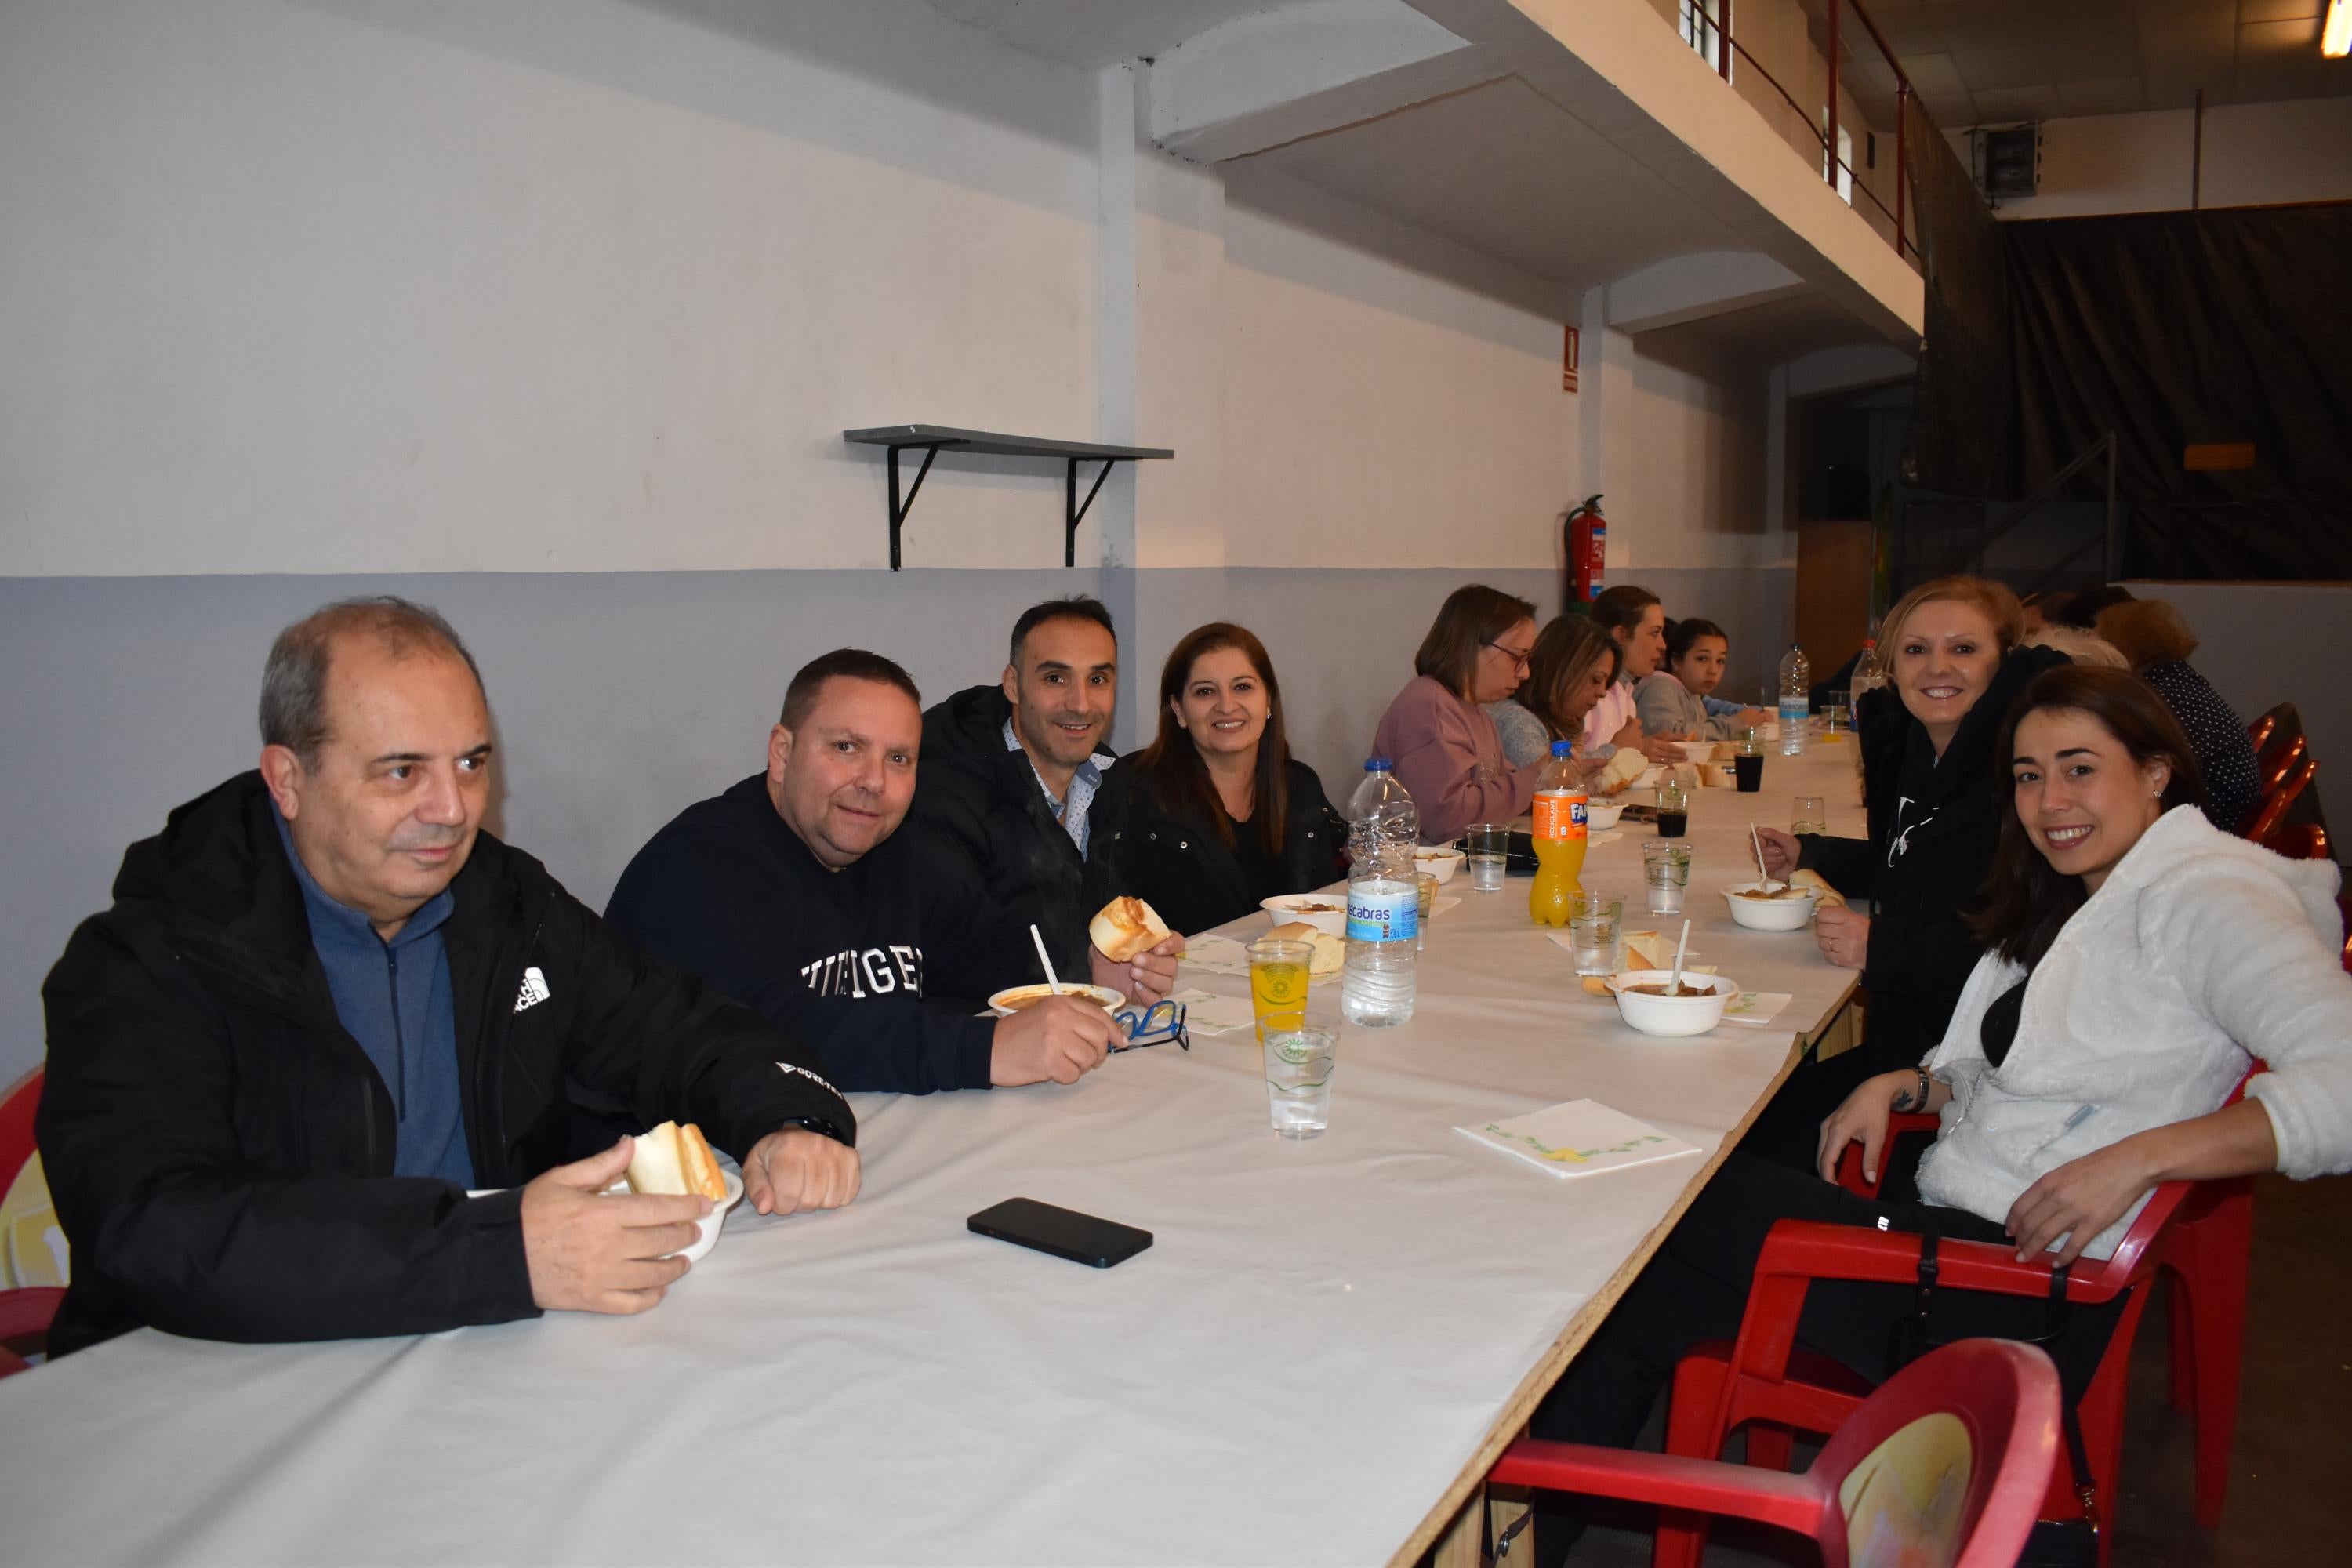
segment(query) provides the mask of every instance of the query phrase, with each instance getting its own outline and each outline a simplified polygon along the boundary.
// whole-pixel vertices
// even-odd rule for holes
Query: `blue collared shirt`
[[[1096,752],[1078,766],[1072,777],[1066,798],[1057,800],[1032,763],[1032,771],[1050,808],[1083,857],[1087,847],[1089,807],[1101,782],[1103,772],[1117,760],[1108,753]],[[1002,732],[1008,751],[1023,750],[1010,717],[1004,722]]]
[[[388,942],[377,934],[367,915],[326,895],[304,865],[283,818],[278,817],[279,837],[303,893],[312,942],[326,974],[339,1020],[366,1053],[391,1095],[397,1123],[394,1175],[438,1177],[466,1188],[473,1186],[473,1170],[464,1131],[452,985],[441,928],[454,909],[454,898],[446,889],[418,909]]]

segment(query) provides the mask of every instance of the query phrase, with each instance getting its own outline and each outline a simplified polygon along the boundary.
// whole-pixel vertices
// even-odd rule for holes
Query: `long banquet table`
[[[913,1097],[858,1095],[865,1191],[846,1210],[773,1220],[737,1209],[719,1246],[654,1311],[627,1320],[569,1314],[410,1339],[265,1346],[206,1343],[145,1330],[0,1384],[0,1515],[13,1561],[117,1563],[1409,1563],[1462,1518],[1482,1476],[1807,1042],[1833,1026],[1854,978],[1819,959],[1809,933],[1755,933],[1732,925],[1717,889],[1744,874],[1748,821],[1785,826],[1791,793],[1827,796],[1832,832],[1860,832],[1849,742],[1832,739],[1801,758],[1770,757],[1761,795],[1692,792],[1694,961],[1793,1000],[1773,1025],[1674,1042],[1638,1036],[1578,987],[1566,953],[1527,921],[1524,877],[1486,896],[1452,881],[1463,902],[1431,922],[1412,1023],[1343,1036],[1328,1134],[1302,1143],[1270,1134],[1258,1047],[1248,1030],[1117,1056],[1076,1086]],[[1453,1130],[1589,1096],[1692,1142],[1701,1155],[1556,1182]],[[1150,1229],[1154,1247],[1102,1272],[968,1234],[968,1214],[1022,1194]],[[1595,844],[1584,880],[1641,900],[1638,826]],[[1239,995],[1246,981],[1187,970],[1184,984]]]

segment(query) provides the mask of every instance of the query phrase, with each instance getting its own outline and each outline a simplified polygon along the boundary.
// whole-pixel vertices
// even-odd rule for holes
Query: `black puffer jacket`
[[[1912,1066],[1940,1041],[1964,984],[1983,950],[1961,920],[1974,904],[1993,859],[2005,798],[1994,765],[1994,742],[2011,707],[2035,674],[2071,662],[2053,649],[2021,647],[2005,657],[1986,693],[1971,708],[1939,759],[1893,688],[1866,694],[1854,716],[1862,747],[1868,839],[1808,837],[1800,861],[1847,895],[1874,902],[1862,984],[1869,993],[1867,1055],[1871,1072]]]
[[[1088,973],[1088,925],[1100,902],[1089,899],[1090,884],[1080,851],[1054,815],[1025,752],[1005,747],[1003,731],[1013,710],[999,686],[982,686],[962,690],[925,711],[919,778],[909,819],[924,825],[966,856],[978,884],[1018,926],[1037,923],[1059,975],[1083,977]]]
[[[535,1315],[522,1238],[519,1185],[564,1159],[572,1095],[585,1095],[645,1124],[695,1120],[716,1144],[739,1157],[765,1134],[799,1121],[852,1142],[854,1114],[812,1068],[815,1058],[752,1014],[621,944],[530,857],[481,833],[451,886],[456,906],[443,928],[456,1018],[463,1124],[477,1181],[506,1191],[475,1201],[446,1181],[393,1175],[396,1125],[389,1093],[360,1045],[342,1028],[310,936],[305,906],[258,774],[247,773],[173,812],[162,836],[131,846],[117,876],[113,908],[81,923],[44,985],[49,1047],[37,1138],[72,1257],[71,1287],[49,1341],[60,1354],[146,1323],[183,1336],[258,1342],[415,1333]]]
[[[1122,759],[1108,773],[1094,805],[1088,858],[1102,899],[1123,894],[1143,898],[1174,931],[1189,936],[1258,910],[1232,847],[1196,812],[1172,813],[1161,805],[1136,770],[1137,754]],[[1297,892],[1323,887],[1341,876],[1347,826],[1329,804],[1315,771],[1294,759],[1288,765],[1288,798],[1282,863],[1282,891]]]

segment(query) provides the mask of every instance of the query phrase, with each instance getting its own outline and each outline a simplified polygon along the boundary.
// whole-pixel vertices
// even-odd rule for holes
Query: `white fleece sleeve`
[[[2189,862],[2143,898],[2144,937],[2179,966],[2189,994],[2209,1019],[2269,1068],[2250,1079],[2245,1095],[2263,1103],[2272,1120],[2281,1173],[2298,1179],[2352,1171],[2352,980],[2289,889],[2254,868],[2216,857]]]

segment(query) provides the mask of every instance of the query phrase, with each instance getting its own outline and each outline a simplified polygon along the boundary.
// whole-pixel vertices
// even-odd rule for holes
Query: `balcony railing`
[[[1913,88],[1898,59],[1860,0],[1825,0],[1827,99],[1818,114],[1810,110],[1738,39],[1734,0],[1687,0],[1685,35],[1701,54],[1713,60],[1727,84],[1732,80],[1735,56],[1778,93],[1822,146],[1824,180],[1836,189],[1843,172],[1849,203],[1856,194],[1870,202],[1890,223],[1898,254],[1916,258],[1920,252],[1908,235],[1906,206],[1909,153],[1908,139]],[[1858,24],[1887,63],[1895,82],[1895,158],[1894,203],[1891,207],[1859,177],[1852,163],[1837,153],[1843,22],[1848,16]]]

